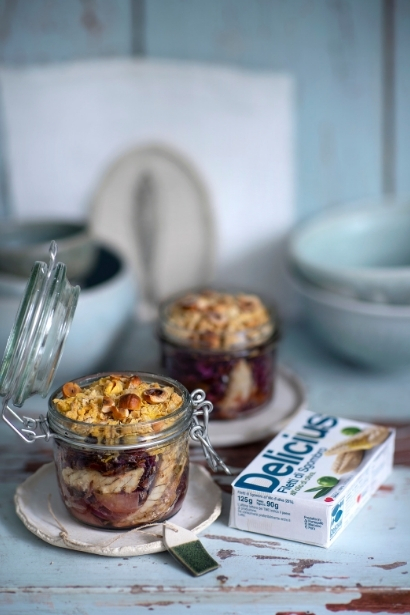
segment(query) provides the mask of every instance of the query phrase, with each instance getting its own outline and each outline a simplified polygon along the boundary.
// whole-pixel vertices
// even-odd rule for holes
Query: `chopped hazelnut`
[[[157,421],[152,424],[152,430],[156,433],[160,432],[163,429],[164,425],[164,421]]]
[[[257,310],[262,307],[260,299],[255,295],[250,295],[242,294],[237,297],[238,304],[241,310],[248,311],[252,311]]]
[[[136,388],[140,383],[141,385],[141,379],[137,376],[135,375],[131,377],[128,382],[127,388]]]
[[[182,298],[179,303],[180,307],[187,310],[202,310],[207,308],[208,302],[206,298],[202,296],[193,294],[189,294]]]
[[[128,409],[121,409],[116,406],[115,405],[112,409],[112,415],[115,420],[123,421],[124,420],[129,416],[129,412]]]
[[[63,385],[62,390],[64,397],[74,397],[79,393],[81,392],[81,387],[77,384],[73,382],[68,382]]]
[[[141,398],[137,395],[133,393],[129,393],[121,396],[118,401],[118,409],[138,410],[141,406]]]
[[[102,405],[101,410],[104,414],[110,413],[115,405],[114,399],[110,398],[110,397],[104,396],[102,401]]]
[[[110,377],[110,379],[114,381],[118,381],[125,382],[126,380],[126,378],[120,374],[111,374]]]
[[[164,403],[170,396],[169,391],[158,387],[156,388],[150,388],[145,390],[143,394],[144,400],[151,404]]]

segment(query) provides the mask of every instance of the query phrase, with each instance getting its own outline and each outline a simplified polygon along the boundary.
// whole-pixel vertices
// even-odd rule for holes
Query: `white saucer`
[[[243,418],[224,421],[210,420],[208,431],[210,440],[214,447],[224,447],[237,446],[257,441],[277,434],[306,404],[304,387],[295,374],[281,365],[277,366],[274,397],[271,403],[260,411]]]
[[[166,550],[161,538],[162,526],[150,527],[142,531],[127,531],[117,532],[95,529],[81,524],[70,515],[61,499],[56,476],[55,466],[53,462],[44,465],[17,488],[14,500],[17,514],[28,529],[34,534],[46,542],[58,547],[102,555],[117,557],[134,556],[164,551]],[[221,513],[221,491],[204,468],[191,462],[190,467],[188,491],[182,509],[170,520],[174,524],[198,533],[213,523]],[[61,528],[53,517],[48,507],[49,500],[53,512],[65,531]]]

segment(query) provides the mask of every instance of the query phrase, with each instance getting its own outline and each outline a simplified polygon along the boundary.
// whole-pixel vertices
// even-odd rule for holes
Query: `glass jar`
[[[163,521],[176,513],[182,505],[188,485],[188,436],[202,444],[208,466],[215,471],[220,468],[229,475],[229,470],[212,448],[207,432],[208,416],[212,409],[203,391],[196,390],[191,393],[181,384],[171,379],[151,374],[132,374],[145,382],[171,388],[179,395],[178,404],[169,414],[153,420],[133,423],[114,421],[110,424],[87,419],[74,420],[58,410],[56,400],[60,399],[67,384],[53,393],[49,399],[47,417],[40,416],[36,419],[20,415],[18,410],[29,397],[37,393],[44,397],[48,394],[77,303],[79,287],[72,287],[66,278],[65,265],[56,262],[57,244],[51,243],[49,265],[39,262],[35,264],[11,332],[0,368],[0,394],[3,398],[1,418],[28,444],[40,439],[54,441],[54,456],[60,490],[64,503],[75,518],[93,527],[112,529],[137,527],[143,524]],[[78,390],[109,374],[97,374],[72,381]]]
[[[161,307],[158,335],[161,347],[162,363],[168,375],[182,383],[188,388],[202,388],[214,408],[211,419],[232,420],[259,411],[272,400],[274,392],[276,353],[279,336],[276,317],[257,296],[240,293],[235,294],[209,290],[181,294],[170,299]],[[230,311],[231,298],[236,302],[240,301],[244,307],[238,312],[237,305]],[[262,317],[254,318],[250,308],[246,309],[247,305],[256,307]],[[211,308],[207,313],[206,300],[211,297]],[[239,325],[232,324],[234,318],[238,319]]]
[[[188,447],[194,409],[191,398],[185,387],[170,379],[150,374],[122,372],[121,376],[129,377],[137,376],[144,382],[161,386],[172,387],[182,399],[182,404],[178,409],[161,418],[132,424],[120,423],[114,425],[82,422],[68,418],[57,409],[54,399],[63,398],[62,387],[49,398],[48,421],[50,428],[58,437],[54,439],[54,455],[59,486],[64,503],[74,517],[86,524],[107,529],[128,529],[151,523],[164,521],[174,515],[181,507],[187,491],[189,462]],[[111,374],[103,373],[73,381],[83,388]]]

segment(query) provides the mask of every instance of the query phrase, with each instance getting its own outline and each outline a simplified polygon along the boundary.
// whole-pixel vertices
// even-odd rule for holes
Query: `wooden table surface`
[[[198,578],[192,577],[167,553],[125,558],[111,558],[58,548],[42,541],[27,530],[15,513],[13,498],[17,486],[43,464],[53,459],[51,445],[43,442],[25,444],[1,421],[0,428],[0,613],[23,615],[27,613],[82,615],[152,612],[171,615],[189,612],[200,615],[211,612],[226,615],[255,613],[264,615],[346,613],[410,613],[410,542],[409,519],[410,493],[410,380],[406,373],[378,374],[361,370],[338,361],[319,347],[302,326],[293,326],[286,331],[278,359],[296,373],[305,384],[308,406],[315,411],[386,423],[398,427],[394,470],[386,482],[330,548],[326,549],[241,531],[228,527],[231,479],[221,474],[213,476],[223,493],[223,508],[221,517],[200,534],[203,544],[220,565],[219,569]],[[157,350],[146,328],[136,327],[133,335],[128,337],[128,350],[107,362],[106,369],[155,369]],[[217,450],[236,474],[262,449],[266,440],[239,447],[223,448]],[[190,461],[204,463],[200,449],[192,448]],[[143,346],[149,348],[141,361],[134,353]]]

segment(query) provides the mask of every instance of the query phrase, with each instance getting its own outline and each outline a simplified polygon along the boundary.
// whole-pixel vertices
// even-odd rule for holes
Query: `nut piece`
[[[332,469],[335,473],[340,474],[344,474],[352,471],[358,468],[363,458],[364,454],[364,450],[357,450],[338,454],[333,462]]]
[[[208,302],[206,298],[200,295],[196,294],[189,294],[182,298],[179,302],[180,307],[187,310],[198,310],[200,311],[206,309],[208,306]]]
[[[142,403],[141,398],[137,395],[133,393],[129,393],[121,396],[118,401],[118,409],[126,409],[135,411],[140,409]]]
[[[263,307],[260,298],[255,295],[241,294],[237,296],[237,301],[239,306],[241,310],[246,311],[253,311]]]
[[[127,409],[121,409],[116,406],[112,406],[112,415],[115,420],[123,421],[124,420],[129,417],[129,410]]]
[[[127,388],[136,388],[142,382],[140,378],[138,376],[134,375],[129,379]]]
[[[109,397],[105,396],[104,395],[102,402],[101,412],[105,414],[106,414],[112,411],[115,406],[115,403],[113,399]]]
[[[157,421],[152,424],[152,430],[156,433],[160,432],[164,427],[164,421]]]
[[[81,392],[81,387],[77,384],[73,382],[68,382],[63,385],[62,390],[64,397],[74,397],[79,393]]]
[[[170,396],[169,391],[163,389],[159,388],[150,388],[144,391],[143,396],[144,400],[151,404],[156,404],[165,402]]]
[[[116,381],[118,381],[125,382],[127,378],[120,374],[117,374],[113,373],[115,374],[110,374],[110,379],[115,382]]]

